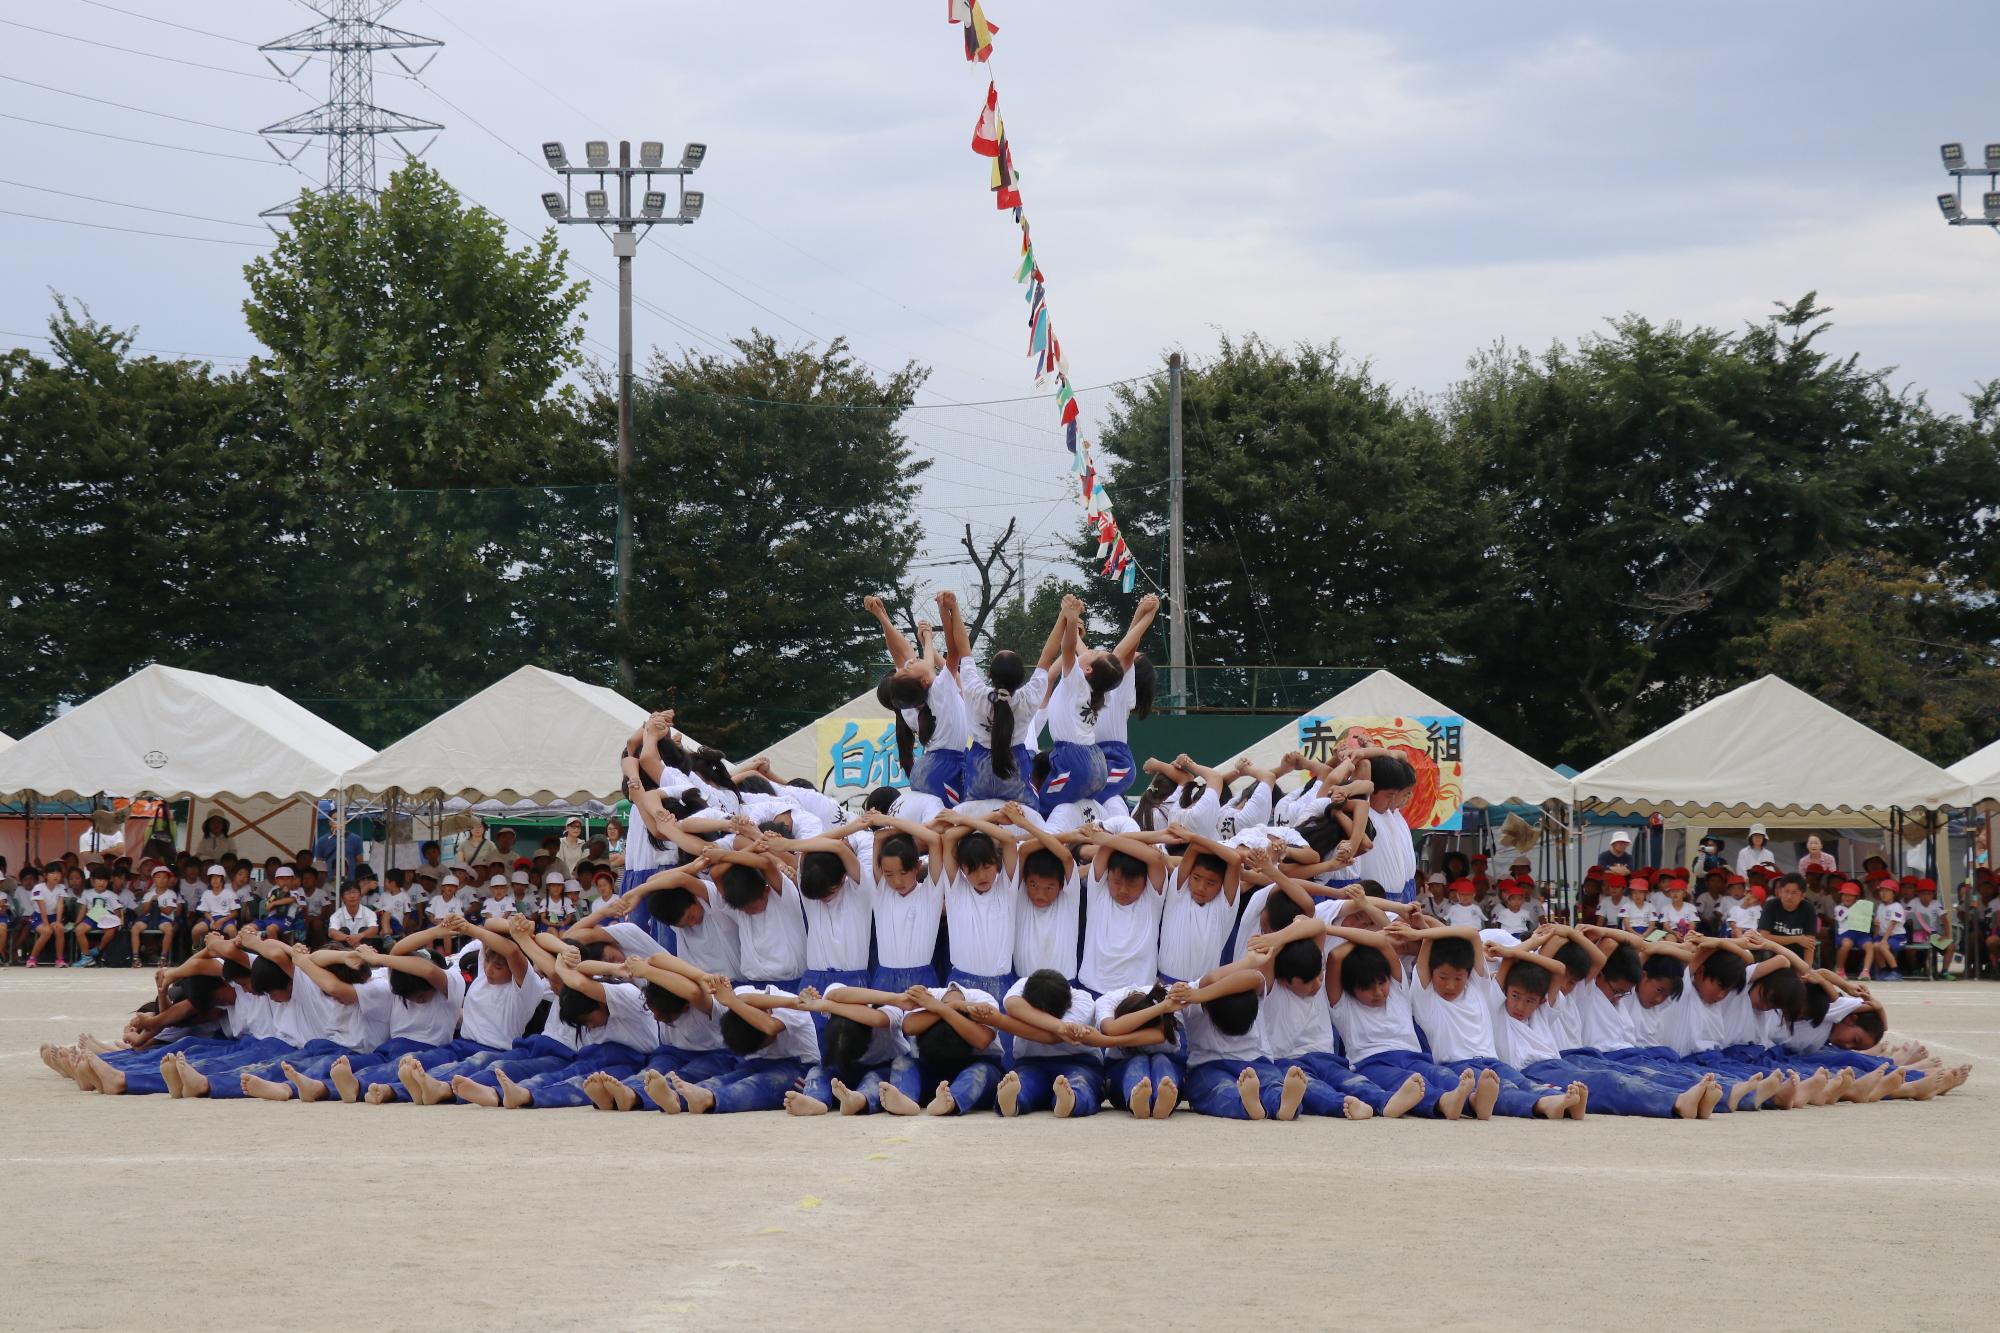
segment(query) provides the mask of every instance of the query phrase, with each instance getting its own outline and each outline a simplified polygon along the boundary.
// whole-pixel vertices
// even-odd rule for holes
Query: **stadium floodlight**
[[[658,169],[663,165],[664,145],[659,141],[642,141],[640,147],[640,164],[643,169]]]
[[[1988,143],[1984,150],[1985,165],[1989,172],[2000,173],[2000,143]]]
[[[660,191],[648,191],[643,196],[641,212],[642,217],[658,219],[663,215],[666,195]]]
[[[1962,215],[1961,203],[1956,195],[1949,193],[1940,193],[1937,197],[1938,204],[1947,222],[1956,222]]]
[[[587,162],[590,168],[602,168],[610,166],[610,154],[608,141],[595,140],[586,142],[585,149]]]
[[[704,192],[699,191],[687,191],[682,195],[680,217],[684,221],[692,221],[700,216],[705,200]]]
[[[1965,164],[1963,144],[1953,142],[1941,145],[1940,151],[1944,166],[1947,171],[1953,171],[1963,168]]]
[[[585,193],[586,211],[591,218],[603,218],[609,216],[608,193],[604,190],[590,190]]]
[[[1986,192],[1982,197],[1983,214],[1988,222],[2000,222],[2000,192]]]
[[[558,141],[548,141],[543,143],[542,148],[547,164],[553,169],[559,170],[569,165],[564,145]]]
[[[568,208],[562,195],[554,192],[544,192],[541,197],[543,204],[551,217],[560,220],[568,217]]]
[[[684,170],[692,171],[701,166],[705,158],[706,145],[702,143],[690,142],[685,145],[681,165]]]

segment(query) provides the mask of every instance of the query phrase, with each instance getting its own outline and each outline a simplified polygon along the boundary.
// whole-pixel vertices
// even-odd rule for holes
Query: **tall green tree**
[[[1780,607],[1751,634],[1731,645],[1752,674],[1775,673],[1850,716],[1940,764],[1952,764],[2000,734],[2000,668],[1993,643],[1959,638],[1960,608],[1968,604],[1991,605],[1996,592],[1878,551],[1858,551],[1799,568],[1785,578]]]
[[[102,324],[58,298],[47,358],[18,349],[0,355],[0,565],[0,728],[18,736],[152,661],[215,670],[230,670],[238,645],[276,593],[276,570],[266,557],[276,536],[267,494],[273,463],[273,426],[256,392],[240,376],[216,373],[203,364],[132,355],[132,333]]]
[[[633,654],[641,698],[650,704],[676,700],[690,732],[733,753],[748,753],[859,691],[883,660],[880,638],[859,606],[862,595],[903,586],[920,528],[910,511],[926,463],[912,458],[898,423],[926,374],[914,365],[877,379],[837,339],[825,347],[786,347],[755,331],[733,342],[734,354],[656,355],[635,394],[633,480],[635,529]]]
[[[245,318],[269,354],[252,364],[255,381],[283,418],[290,540],[276,555],[286,562],[287,632],[254,645],[247,666],[373,743],[384,743],[527,661],[607,680],[615,593],[614,505],[608,449],[590,431],[578,385],[584,285],[567,280],[553,229],[526,247],[510,250],[504,221],[464,201],[433,168],[415,162],[396,173],[377,201],[307,194],[275,250],[249,264]]]
[[[1209,363],[1183,377],[1186,590],[1191,662],[1197,665],[1259,663],[1309,667],[1390,664],[1419,678],[1446,674],[1479,608],[1476,595],[1497,534],[1493,506],[1481,493],[1477,445],[1451,439],[1429,404],[1397,392],[1333,343],[1274,348],[1259,338],[1223,339]],[[1168,523],[1168,393],[1164,377],[1121,389],[1099,442],[1121,526],[1140,563],[1164,586]],[[1102,623],[1124,623],[1148,578],[1124,595],[1099,576],[1095,542],[1086,538],[1077,547],[1094,615]],[[1165,612],[1147,649],[1164,662]]]

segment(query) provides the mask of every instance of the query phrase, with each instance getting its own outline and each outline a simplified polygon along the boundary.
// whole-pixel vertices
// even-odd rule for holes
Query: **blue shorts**
[[[1858,948],[1865,948],[1872,940],[1871,933],[1863,929],[1854,931],[1843,931],[1839,933],[1837,939],[1839,944],[1852,946]]]
[[[1908,945],[1908,934],[1897,934],[1888,937],[1883,941],[1891,952],[1900,952]]]
[[[1123,741],[1099,741],[1099,747],[1106,765],[1106,778],[1097,800],[1104,801],[1123,796],[1132,785],[1137,767],[1128,743]]]
[[[909,777],[912,789],[931,796],[944,803],[947,807],[956,806],[963,797],[966,756],[964,750],[948,749],[925,749],[915,760]]]

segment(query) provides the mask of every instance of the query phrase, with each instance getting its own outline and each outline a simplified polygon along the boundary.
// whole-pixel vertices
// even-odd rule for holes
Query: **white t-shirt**
[[[1002,976],[1013,969],[1016,907],[1019,896],[1018,881],[1002,868],[984,894],[976,891],[962,871],[945,886],[944,896],[952,967],[975,976]]]
[[[1461,902],[1454,900],[1445,907],[1443,919],[1446,925],[1456,927],[1469,926],[1475,928],[1483,928],[1486,924],[1486,916],[1484,910],[1475,902]]]
[[[1136,705],[1136,671],[1128,668],[1118,686],[1106,694],[1104,704],[1097,717],[1095,724],[1096,738],[1099,744],[1128,743],[1129,714]]]
[[[443,965],[446,976],[446,989],[442,994],[433,990],[428,999],[412,1001],[391,995],[388,1038],[418,1042],[430,1047],[451,1043],[467,988],[463,975],[455,965]]]
[[[638,986],[621,982],[605,981],[603,985],[607,1018],[603,1025],[595,1028],[561,1023],[559,1004],[551,1008],[549,1027],[561,1027],[563,1035],[549,1034],[574,1049],[602,1043],[614,1043],[644,1052],[654,1051],[659,1041],[660,1026],[645,1003],[642,989]]]
[[[689,1052],[719,1050],[725,1046],[718,1021],[724,1006],[710,997],[708,1001],[709,1008],[705,1011],[693,1002],[671,1023],[658,1024],[658,1042],[660,1046]]]
[[[238,910],[240,904],[236,894],[233,890],[226,886],[220,890],[203,889],[196,907],[197,913],[205,917],[220,918],[232,915]]]
[[[1674,1008],[1668,1019],[1667,1042],[1683,1057],[1693,1053],[1720,1049],[1754,1040],[1760,1027],[1747,986],[1712,1005],[1703,1001],[1691,974],[1679,999],[1671,1002]]]
[[[1758,865],[1766,865],[1775,868],[1777,863],[1768,845],[1760,850],[1746,845],[1737,855],[1735,863],[1737,874],[1747,876],[1751,868]]]
[[[1635,1048],[1644,1049],[1669,1046],[1668,1033],[1675,1007],[1671,999],[1650,1008],[1641,1003],[1636,991],[1621,1006],[1627,1013],[1631,1021],[1633,1034],[1632,1043]]]
[[[1073,871],[1063,885],[1055,901],[1046,908],[1036,908],[1028,898],[1024,888],[1015,907],[1015,932],[1013,950],[1013,971],[1023,976],[1042,969],[1058,971],[1067,979],[1075,979],[1078,971],[1078,937],[1082,891],[1079,874]]]
[[[1411,987],[1410,1000],[1413,1016],[1428,1038],[1433,1059],[1440,1063],[1498,1058],[1494,1042],[1492,1008],[1499,990],[1487,976],[1475,975],[1469,977],[1465,988],[1455,999],[1447,1000],[1430,987],[1419,982]]]
[[[818,1031],[810,1012],[792,1007],[766,1011],[783,1023],[783,1031],[768,1045],[748,1056],[752,1060],[797,1059],[810,1065],[819,1063]],[[791,997],[793,993],[774,986],[743,985],[736,988],[737,994],[760,994]]]
[[[1493,911],[1493,920],[1496,927],[1516,937],[1524,937],[1533,931],[1538,914],[1526,903],[1519,910],[1503,905]]]
[[[1263,1055],[1280,1062],[1314,1052],[1331,1052],[1334,1046],[1331,1008],[1323,986],[1309,995],[1301,996],[1282,984],[1273,984],[1260,1001],[1258,1020],[1261,1048]]]
[[[1134,989],[1149,989],[1158,979],[1158,944],[1165,897],[1148,883],[1134,903],[1121,906],[1112,898],[1107,877],[1092,873],[1086,879],[1085,935],[1078,976],[1084,985],[1097,994]]]
[[[1101,1060],[1105,1056],[1103,1048],[1059,1041],[1041,1042],[1015,1036],[1013,1050],[1015,1059],[1054,1057],[1078,1057],[1090,1060]],[[1071,987],[1069,1005],[1059,1021],[1094,1027],[1095,1017],[1095,998],[1080,987]],[[1013,983],[1004,997],[1009,999],[1024,995],[1027,978],[1023,977]]]
[[[806,927],[801,896],[789,878],[781,877],[781,889],[769,892],[764,910],[753,915],[740,912],[726,904],[718,890],[712,898],[707,910],[728,916],[736,924],[741,975],[754,983],[796,979],[806,967]]]
[[[1206,904],[1197,904],[1188,888],[1170,873],[1164,897],[1158,936],[1157,970],[1162,976],[1193,982],[1220,963],[1222,953],[1237,918],[1237,902],[1220,891]],[[1252,906],[1261,911],[1261,899]],[[1254,923],[1254,913],[1245,913]]]
[[[711,899],[704,907],[700,926],[673,926],[676,955],[689,964],[712,974],[733,978],[742,975],[739,928],[735,917],[714,907],[719,896],[712,891]]]
[[[1517,1020],[1508,1013],[1495,983],[1489,979],[1484,983],[1492,988],[1497,998],[1493,1001],[1494,1043],[1499,1059],[1519,1070],[1538,1061],[1558,1058],[1561,1047],[1546,1004],[1537,1009],[1527,1022]]]
[[[1900,902],[1878,903],[1875,918],[1875,935],[1885,939],[1906,933],[1905,926],[1909,914],[1906,906]]]
[[[1053,742],[1092,745],[1097,743],[1097,711],[1090,707],[1091,693],[1079,658],[1075,664],[1057,679],[1049,692],[1045,713],[1050,737]]]
[[[1409,980],[1400,977],[1391,980],[1384,1005],[1369,1008],[1343,991],[1332,1009],[1332,1020],[1340,1035],[1349,1062],[1356,1065],[1375,1055],[1396,1051],[1416,1051],[1420,1049],[1415,1032]]]
[[[1413,881],[1418,866],[1412,833],[1401,811],[1368,812],[1376,830],[1371,849],[1338,874],[1343,881],[1372,880],[1382,885],[1389,893],[1398,894]]]
[[[324,992],[312,979],[303,966],[295,966],[288,1000],[275,1002],[275,1036],[292,1047],[303,1047],[314,1040],[333,1040],[333,1029],[337,1011],[345,1007]]]
[[[969,743],[996,749],[991,737],[993,704],[989,696],[993,689],[974,660],[968,657],[961,660],[958,673],[967,712]],[[1048,672],[1038,666],[1030,674],[1021,688],[1012,692],[1009,702],[1013,717],[1013,734],[1004,743],[1011,745],[1025,745],[1035,717],[1048,691]]]
[[[54,920],[59,917],[63,901],[69,896],[67,891],[62,885],[53,886],[43,883],[35,885],[30,894],[35,910],[47,920]]]
[[[1778,1043],[1790,1052],[1800,1053],[1817,1050],[1827,1045],[1833,1028],[1852,1014],[1863,1007],[1866,1002],[1857,997],[1843,995],[1832,999],[1823,1020],[1819,1024],[1795,1023],[1781,1029]]]
[[[643,960],[668,951],[645,930],[632,923],[620,921],[605,924],[603,928],[624,955],[628,958]]]
[[[334,910],[328,921],[328,930],[349,934],[376,927],[379,922],[375,912],[364,905],[351,913],[343,905]]]
[[[123,924],[117,895],[107,888],[102,890],[87,888],[78,897],[80,912],[86,920],[93,911],[102,913],[109,919],[101,923],[94,922],[90,924],[110,928]]]
[[[928,987],[923,987],[928,993],[941,999],[945,998],[955,988],[966,1002],[971,1005],[986,1004],[1000,1007],[1000,1000],[990,993],[977,988],[961,987]],[[929,1012],[922,1008],[899,1009],[891,1007],[883,1010],[892,1015],[892,1022],[899,1033],[909,1039],[914,1040],[907,1031],[907,1023],[910,1018]],[[997,1043],[978,1054],[995,1057],[1000,1053]]]
[[[1141,1046],[1106,1049],[1107,1058],[1112,1059],[1135,1053],[1185,1054],[1185,1026],[1177,1025],[1175,1041],[1152,1043]],[[1116,1015],[1118,1006],[1131,991],[1108,993],[1094,1002],[1092,1013],[1094,1025],[1100,1029]]]
[[[945,808],[942,801],[928,793],[912,790],[904,790],[891,803],[889,816],[915,824],[927,824],[938,816]]]
[[[1629,1049],[1635,1045],[1633,1023],[1630,1011],[1639,1007],[1637,1001],[1628,996],[1626,1000],[1614,1003],[1596,982],[1579,983],[1570,996],[1580,1020],[1580,1045],[1603,1052]]]
[[[1661,902],[1655,908],[1654,919],[1662,927],[1670,931],[1684,926],[1691,930],[1697,928],[1699,915],[1695,904],[1690,900],[1685,899],[1677,906],[1669,899]]]
[[[465,989],[459,1033],[463,1038],[489,1048],[507,1050],[524,1032],[527,1024],[546,989],[546,985],[537,985],[541,978],[532,972],[518,984],[511,981],[496,985],[487,979],[482,958],[479,972]],[[464,950],[448,964],[455,969]]]
[[[938,670],[926,693],[926,701],[933,715],[933,732],[926,750],[941,751],[960,751],[965,750],[968,736],[968,720],[965,702],[957,681],[949,670]],[[906,723],[914,733],[918,730],[918,720],[914,715],[916,710],[904,710]]]
[[[846,878],[828,900],[801,899],[807,929],[805,949],[806,968],[813,970],[860,971],[867,970],[875,894],[872,867],[867,858],[860,858],[862,879]]]
[[[1945,918],[1944,910],[1942,904],[1935,900],[1927,903],[1920,900],[1908,906],[1909,919],[1913,924],[1913,933],[1918,932],[1933,936],[1941,933]]]
[[[1738,934],[1758,929],[1761,919],[1761,906],[1753,901],[1746,899],[1729,901],[1722,914],[1724,920]]]
[[[899,969],[925,966],[931,961],[936,949],[939,924],[943,915],[944,887],[938,879],[927,873],[908,894],[898,894],[884,883],[876,895],[873,906],[878,961],[883,967]]]
[[[181,898],[178,892],[171,887],[161,890],[148,889],[140,901],[141,910],[149,912],[156,910],[163,915],[172,913],[181,906]]]
[[[1619,924],[1622,929],[1643,935],[1651,930],[1656,920],[1655,913],[1648,899],[1629,898],[1619,906]]]
[[[240,1039],[269,1039],[277,1036],[277,1012],[280,1006],[268,997],[256,994],[245,981],[235,984],[235,1000],[224,1012],[222,1027],[224,1034]]]
[[[1194,1004],[1180,1011],[1179,1016],[1185,1032],[1190,1067],[1219,1060],[1248,1062],[1260,1059],[1263,1048],[1260,1024],[1253,1021],[1246,1033],[1233,1036],[1220,1031],[1210,1017],[1205,1004]],[[1264,997],[1260,996],[1259,1008],[1261,1012]]]

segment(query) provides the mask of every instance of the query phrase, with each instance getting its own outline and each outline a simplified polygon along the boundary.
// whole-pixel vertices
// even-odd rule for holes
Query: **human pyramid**
[[[497,895],[483,916],[449,909],[392,946],[311,950],[243,929],[211,931],[113,1045],[90,1039],[41,1051],[50,1068],[97,1093],[685,1113],[1092,1115],[1107,1106],[1162,1120],[1180,1108],[1230,1119],[1636,1115],[1680,1117],[1943,1095],[1968,1077],[1911,1043],[1889,1043],[1881,1003],[1767,936],[1658,938],[1531,917],[1523,934],[1441,922],[1414,906],[1417,852],[1401,810],[1416,782],[1408,762],[1351,731],[1327,764],[1295,752],[1271,770],[1148,760],[1150,782],[1134,805],[1127,721],[1151,708],[1152,668],[1137,648],[1158,607],[1149,596],[1115,646],[1088,647],[1081,604],[1068,598],[1034,667],[1009,650],[975,662],[954,597],[939,595],[939,629],[920,623],[914,647],[870,597],[894,664],[877,695],[893,711],[910,789],[878,788],[853,818],[803,778],[783,779],[762,762],[733,769],[655,713],[618,756],[634,815],[621,892],[564,930],[537,923]],[[504,864],[460,868],[506,885]]]

